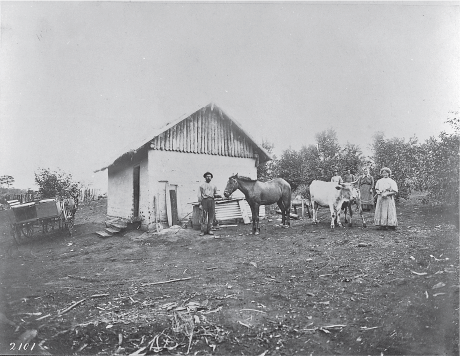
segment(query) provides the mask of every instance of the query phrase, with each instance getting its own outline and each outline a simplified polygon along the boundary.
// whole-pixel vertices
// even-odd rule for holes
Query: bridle
[[[229,197],[238,187],[238,182],[235,177],[230,177],[229,180],[230,183],[231,181],[231,187],[232,191],[230,193],[227,189],[224,191],[224,195],[227,194],[228,194]],[[227,187],[228,189],[228,184]]]

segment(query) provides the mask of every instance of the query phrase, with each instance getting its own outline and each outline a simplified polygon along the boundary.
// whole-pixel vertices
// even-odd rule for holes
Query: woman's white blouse
[[[391,191],[398,192],[398,188],[396,183],[393,179],[389,178],[382,178],[378,180],[376,184],[375,189],[381,192],[386,191]]]

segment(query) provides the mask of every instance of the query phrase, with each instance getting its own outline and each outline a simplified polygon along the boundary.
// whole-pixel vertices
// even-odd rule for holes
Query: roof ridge
[[[158,129],[153,130],[148,136],[144,134],[144,137],[150,137],[147,139],[143,138],[143,139],[135,142],[143,142],[135,144],[132,149],[126,149],[126,151],[121,154],[117,154],[117,157],[108,164],[102,168],[96,170],[95,173],[106,169],[112,165],[119,158],[131,152],[136,152],[155,138],[181,122],[191,116],[197,112],[206,108],[210,107],[212,111],[218,109],[223,116],[225,116],[235,124],[239,130],[241,130],[257,148],[261,151],[270,159],[272,159],[270,154],[261,145],[257,143],[251,135],[244,129],[240,123],[231,116],[227,114],[224,110],[213,101],[212,101],[205,105],[200,107],[180,116],[176,119],[172,121],[167,123],[162,127]]]

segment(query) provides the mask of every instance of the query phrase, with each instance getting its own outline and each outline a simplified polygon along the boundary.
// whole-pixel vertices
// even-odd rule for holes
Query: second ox
[[[338,226],[342,226],[340,218],[343,203],[347,201],[350,205],[354,200],[358,207],[361,218],[363,223],[363,227],[367,227],[362,213],[359,190],[354,185],[358,182],[346,183],[327,182],[315,180],[310,184],[310,191],[313,216],[313,223],[318,223],[317,212],[320,206],[325,207],[329,207],[331,215],[331,228],[335,228],[335,221],[337,221]]]

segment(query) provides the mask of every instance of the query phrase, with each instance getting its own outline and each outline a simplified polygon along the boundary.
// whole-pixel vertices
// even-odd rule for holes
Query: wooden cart
[[[43,234],[56,230],[67,230],[71,236],[74,224],[74,216],[75,212],[74,205],[69,204],[69,200],[44,199],[39,201],[21,204],[12,202],[8,211],[8,217],[13,237],[16,242],[20,242],[21,236],[30,237],[41,230]]]

